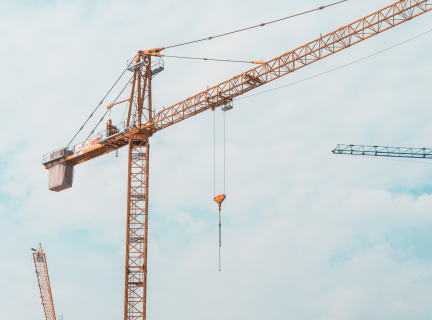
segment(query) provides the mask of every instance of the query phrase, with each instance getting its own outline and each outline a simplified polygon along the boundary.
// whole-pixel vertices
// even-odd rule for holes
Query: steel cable
[[[248,30],[259,27],[262,27],[266,25],[278,22],[284,20],[299,16],[316,11],[321,10],[328,7],[348,1],[349,0],[342,0],[344,1],[339,1],[331,4],[329,5],[318,7],[318,8],[307,11],[282,18],[268,22],[259,24],[254,26],[241,29],[214,36],[192,41],[179,44],[165,47],[163,48],[166,49],[181,46],[194,43],[212,39],[232,34]]]
[[[216,185],[216,120],[215,111],[217,110],[213,110],[214,112],[214,197],[216,197],[216,191],[215,193]]]
[[[232,60],[222,59],[204,58],[200,58],[192,57],[180,56],[162,55],[162,57],[180,58],[185,59],[201,60],[208,61],[228,62],[242,63],[255,64],[257,64],[253,61],[248,61]]]
[[[225,184],[226,175],[226,171],[225,167],[226,163],[226,130],[225,119],[225,115],[226,111],[224,111],[223,114],[223,127],[224,133],[223,131],[224,145],[224,166],[223,164],[224,172],[224,194],[226,195],[225,187],[226,183]]]
[[[99,121],[95,127],[93,129],[89,135],[85,140],[86,142],[90,136],[91,136],[102,121],[106,115],[111,109],[111,108],[107,110],[103,116]],[[124,87],[115,99],[111,104],[112,105],[114,104],[126,88],[130,83],[134,75],[128,80],[128,81]]]
[[[102,104],[103,103],[105,99],[125,73],[134,61],[135,60],[132,60],[127,67],[120,76],[104,97],[99,104],[90,115],[75,135],[64,149],[65,150],[67,149],[72,142],[84,127],[93,115]],[[104,117],[106,115],[105,113]]]

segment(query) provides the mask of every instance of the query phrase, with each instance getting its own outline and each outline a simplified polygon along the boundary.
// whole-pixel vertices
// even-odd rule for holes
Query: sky
[[[432,162],[425,160],[408,161],[332,155],[337,143],[410,147],[432,147],[430,125],[432,92],[430,88],[432,37],[432,32],[395,48],[333,72],[274,91],[234,101],[234,108],[225,114],[225,182],[223,171],[223,113],[208,111],[160,131],[150,138],[150,167],[147,319],[305,319],[332,320],[383,319],[432,319]],[[56,314],[68,319],[121,319],[123,315],[126,215],[127,149],[76,166],[73,188],[57,193],[48,190],[48,172],[41,164],[43,155],[67,144],[126,67],[127,60],[141,50],[173,45],[254,25],[326,5],[332,1],[257,0],[183,1],[14,1],[0,0],[1,105],[0,148],[0,305],[1,319],[45,319],[30,249],[41,243],[46,253]],[[387,0],[350,0],[342,4],[275,24],[218,39],[166,50],[165,54],[236,60],[269,60],[393,3]],[[158,111],[247,70],[253,65],[165,58],[165,69],[153,81],[153,105]],[[431,30],[431,12],[417,18],[257,89],[257,93],[299,81],[369,56]],[[222,271],[218,272],[218,206],[213,202],[214,192],[228,195],[222,207]],[[105,111],[100,110],[73,143],[83,142]],[[112,115],[114,124],[124,111],[121,105]],[[216,156],[216,182],[214,178],[214,149]],[[113,92],[106,104],[116,97]]]

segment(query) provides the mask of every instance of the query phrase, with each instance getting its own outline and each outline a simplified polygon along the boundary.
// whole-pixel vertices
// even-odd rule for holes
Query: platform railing
[[[98,133],[92,137],[85,141],[74,145],[67,148],[60,148],[48,153],[43,155],[42,164],[45,165],[62,159],[72,155],[76,156],[77,155],[85,150],[95,146],[95,145],[100,144],[108,143],[110,139],[116,136],[123,134],[137,126],[134,122],[132,125],[127,126],[127,120],[125,120],[116,125],[112,126],[110,131],[106,129]]]

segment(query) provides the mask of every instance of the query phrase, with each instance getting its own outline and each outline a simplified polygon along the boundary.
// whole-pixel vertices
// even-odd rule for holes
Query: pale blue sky
[[[151,138],[148,292],[148,319],[317,319],[321,320],[400,319],[431,319],[432,286],[432,162],[412,163],[334,155],[330,152],[338,143],[422,147],[432,147],[430,75],[432,71],[431,53],[432,33],[397,48],[335,72],[279,90],[238,101],[226,115],[227,127],[227,198],[223,208],[222,273],[218,272],[217,207],[213,201],[213,114],[209,111],[159,132]],[[77,166],[73,188],[59,193],[47,191],[48,173],[41,164],[42,154],[66,145],[126,66],[126,60],[140,50],[172,45],[268,21],[327,4],[332,1],[175,1],[0,1],[1,138],[0,143],[0,307],[2,319],[44,319],[30,248],[41,242],[46,251],[56,311],[66,319],[120,319],[123,315],[126,187],[126,149]],[[239,60],[268,60],[392,3],[387,0],[350,0],[344,4],[257,30],[170,50],[167,54]],[[249,65],[165,59],[165,69],[153,82],[154,106],[159,110],[248,69]],[[431,12],[274,82],[261,90],[284,85],[340,66],[382,50],[432,29]],[[217,191],[221,194],[221,114],[218,110],[218,170]],[[100,117],[100,112],[76,142],[82,141]]]

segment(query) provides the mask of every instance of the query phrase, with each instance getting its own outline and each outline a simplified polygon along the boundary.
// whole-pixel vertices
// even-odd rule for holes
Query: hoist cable
[[[354,61],[336,68],[317,74],[313,76],[296,81],[285,85],[264,91],[246,96],[238,98],[233,99],[235,100],[239,100],[249,98],[258,95],[277,90],[286,87],[299,83],[318,77],[338,70],[357,63],[377,55],[397,47],[413,40],[429,33],[432,32],[432,30],[430,30],[426,32],[414,37],[402,42],[370,55]]]
[[[307,11],[282,18],[268,22],[259,24],[254,26],[241,29],[229,32],[214,36],[192,41],[179,44],[165,47],[163,48],[166,49],[181,46],[194,43],[212,39],[232,34],[248,30],[259,27],[262,27],[266,25],[278,22],[284,20],[299,16],[323,9],[344,2],[349,1],[347,0],[342,0],[344,1],[339,1],[331,4]]]
[[[214,139],[214,196],[216,199],[216,110],[217,109],[213,110],[214,114]],[[220,252],[221,244],[221,221],[220,217],[221,209],[221,205],[219,204],[219,250],[219,271],[221,271],[221,250]]]
[[[221,256],[220,252],[221,246],[221,220],[220,216],[221,214],[221,210],[219,207],[219,271],[221,271]]]
[[[215,111],[217,110],[213,110],[214,114],[214,197],[216,197],[216,190],[215,192],[216,186],[216,153],[216,130],[215,125],[216,127],[216,122]]]
[[[225,157],[226,159],[225,154],[225,148],[226,150],[225,142],[226,138],[225,140],[225,111],[223,112],[223,116],[224,132],[224,167],[223,165],[224,169],[224,194],[226,194],[225,191],[225,184],[226,176],[225,171],[226,173],[225,166],[225,162],[226,164]]]
[[[66,150],[79,133],[84,127],[93,115],[102,104],[105,99],[125,73],[133,62],[134,60],[131,61],[131,62],[123,72],[114,84],[109,90],[99,104],[90,115],[78,131],[68,144],[64,149],[65,150]]]

